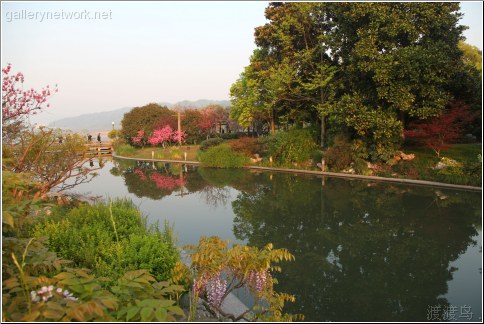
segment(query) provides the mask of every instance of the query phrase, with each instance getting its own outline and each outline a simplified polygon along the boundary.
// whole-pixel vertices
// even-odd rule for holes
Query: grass
[[[457,161],[462,164],[462,168],[454,169],[450,168],[444,172],[432,169],[440,160],[433,151],[427,148],[403,148],[406,154],[415,154],[415,159],[411,161],[402,161],[392,168],[397,172],[399,178],[409,178],[464,185],[482,186],[482,165],[478,161],[478,154],[482,154],[482,144],[454,144],[447,150],[440,153],[441,157],[446,157]]]
[[[152,152],[154,152],[154,159],[178,160],[183,161],[184,159],[184,152],[186,152],[188,161],[197,161],[197,153],[199,149],[199,145],[184,145],[180,147],[174,146],[168,147],[164,149],[160,147],[146,147],[141,149],[137,149],[136,153],[133,156],[140,158],[152,159]]]

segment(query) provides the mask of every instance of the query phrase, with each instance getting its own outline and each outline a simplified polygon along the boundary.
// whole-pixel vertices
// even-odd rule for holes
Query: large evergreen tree
[[[273,122],[296,124],[302,121],[321,124],[321,137],[323,145],[328,115],[332,123],[348,127],[353,138],[364,144],[366,157],[376,160],[388,160],[401,143],[405,124],[409,118],[424,119],[439,115],[453,97],[448,83],[458,74],[462,53],[458,47],[464,27],[457,24],[461,16],[458,3],[270,3],[265,12],[268,22],[255,30],[255,41],[258,47],[251,58],[251,63],[232,88],[231,94],[235,109],[233,115],[241,122],[244,116],[253,116],[254,111],[260,110]]]

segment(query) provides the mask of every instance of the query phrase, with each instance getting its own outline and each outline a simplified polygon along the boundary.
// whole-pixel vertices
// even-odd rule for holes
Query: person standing
[[[101,142],[101,135],[102,134],[98,133],[97,138],[99,145]]]

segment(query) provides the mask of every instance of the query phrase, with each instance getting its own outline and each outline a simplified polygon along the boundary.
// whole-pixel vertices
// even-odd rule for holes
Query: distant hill
[[[116,110],[85,114],[74,117],[63,118],[51,123],[47,126],[51,127],[67,129],[75,131],[97,132],[111,130],[113,120],[116,127],[120,127],[121,121],[125,113],[130,111],[133,107],[124,107]],[[202,99],[195,101],[190,101],[186,100],[178,102],[174,104],[165,102],[160,102],[160,106],[166,106],[170,108],[178,107],[183,108],[201,108],[211,104],[227,107],[231,105],[230,101],[224,100],[219,101],[213,100]]]

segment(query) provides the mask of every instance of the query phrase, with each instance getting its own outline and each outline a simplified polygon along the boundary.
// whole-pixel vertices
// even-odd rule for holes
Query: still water
[[[304,314],[307,321],[482,321],[482,193],[425,187],[278,173],[197,168],[185,165],[114,160],[106,163],[94,180],[76,187],[75,192],[108,198],[127,197],[137,204],[151,223],[168,221],[174,228],[180,246],[187,244],[197,244],[200,236],[216,235],[233,243],[247,244],[262,247],[271,241],[276,248],[286,248],[295,255],[296,261],[282,264],[282,273],[276,275],[279,281],[276,290],[296,295],[296,303],[287,303],[286,312]]]

